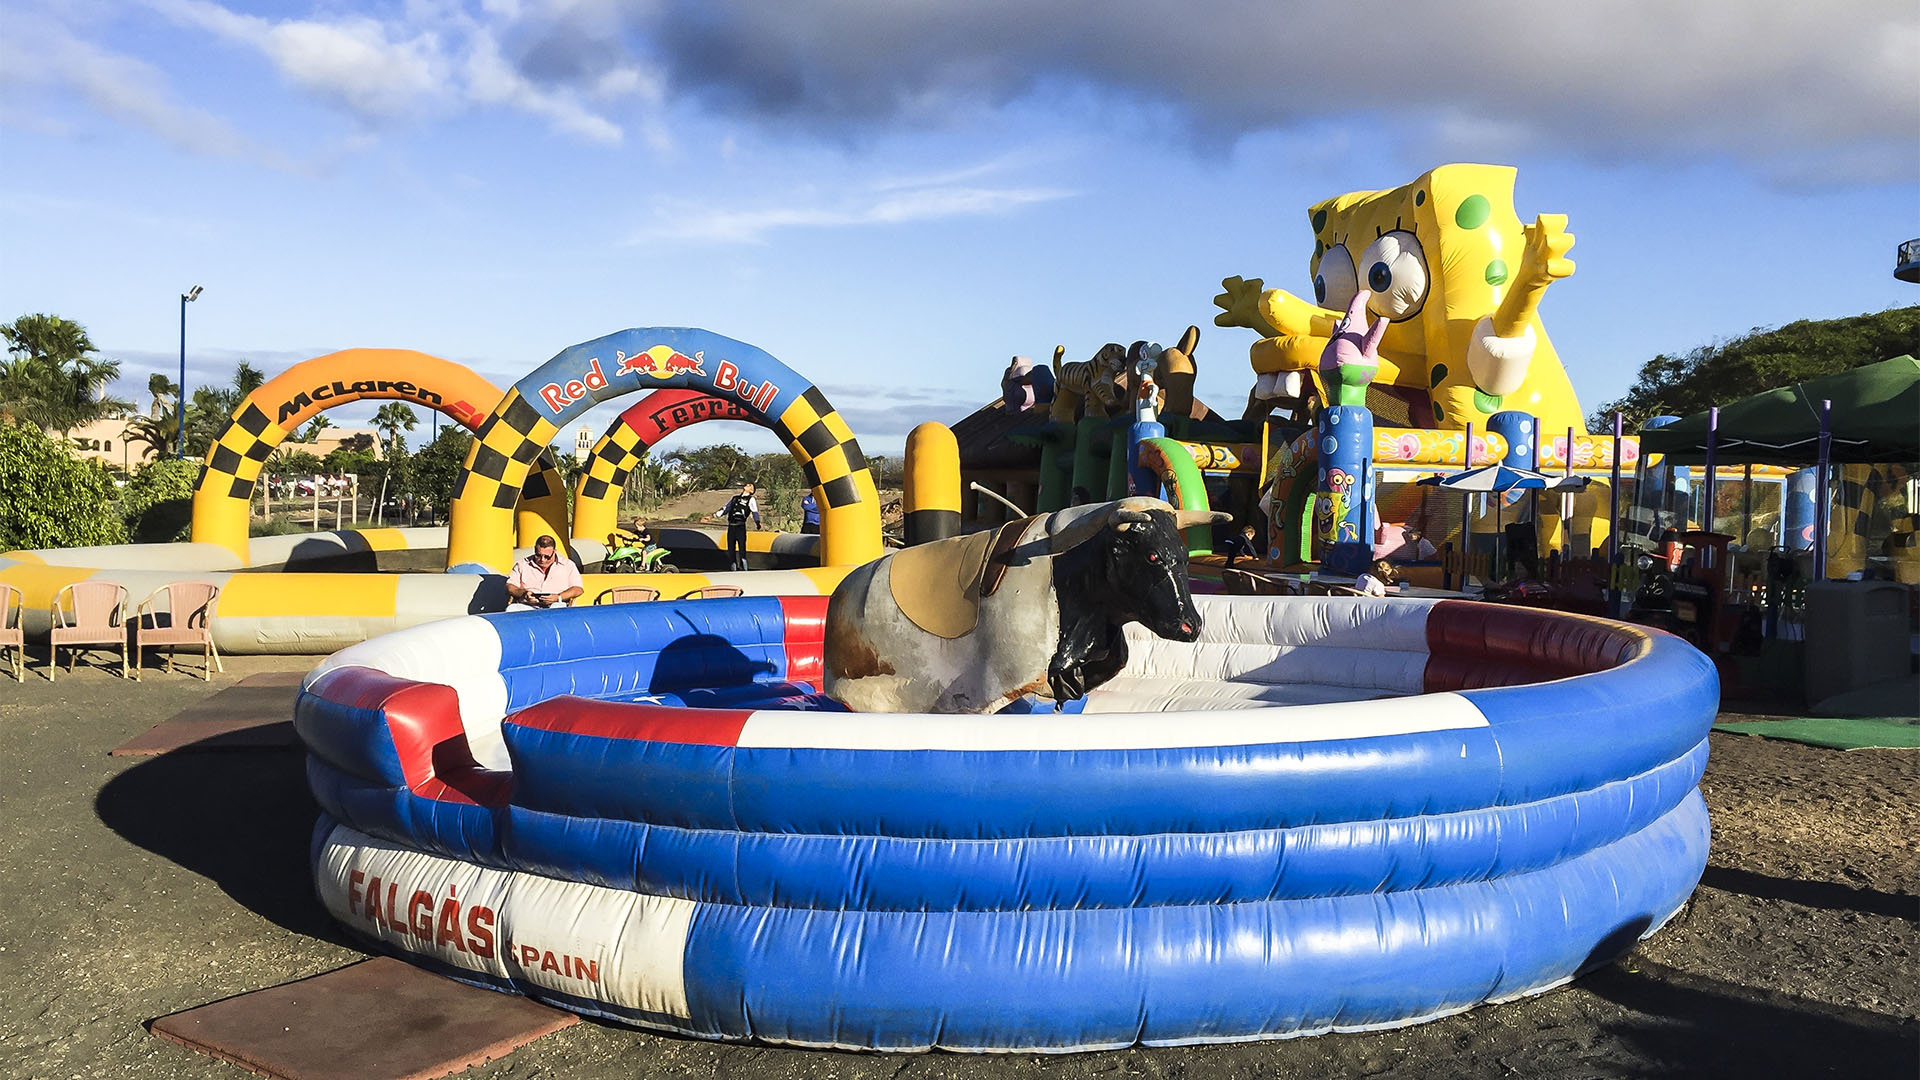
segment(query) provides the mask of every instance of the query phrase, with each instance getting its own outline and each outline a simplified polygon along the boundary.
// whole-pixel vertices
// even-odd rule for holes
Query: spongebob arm
[[[1519,336],[1533,319],[1540,301],[1549,285],[1555,280],[1570,276],[1574,271],[1574,262],[1564,256],[1574,243],[1574,236],[1566,232],[1567,215],[1538,215],[1534,223],[1523,227],[1526,240],[1520,268],[1513,287],[1502,300],[1493,317],[1492,328],[1497,336],[1508,338]]]

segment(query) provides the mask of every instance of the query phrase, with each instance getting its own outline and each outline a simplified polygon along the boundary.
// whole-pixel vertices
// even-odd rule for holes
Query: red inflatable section
[[[756,422],[753,412],[737,401],[716,397],[697,390],[670,388],[653,391],[620,414],[617,422],[633,431],[639,439],[634,452],[649,448],[679,428],[707,420],[738,420]]]
[[[1427,693],[1539,683],[1616,667],[1649,648],[1651,631],[1560,613],[1545,613],[1512,606],[1445,599],[1434,606],[1425,625],[1429,654],[1423,684]]]

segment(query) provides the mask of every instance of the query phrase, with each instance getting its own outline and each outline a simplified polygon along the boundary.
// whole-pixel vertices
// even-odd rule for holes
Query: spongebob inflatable
[[[1369,393],[1389,393],[1405,401],[1415,426],[1458,430],[1471,422],[1484,431],[1487,417],[1506,409],[1538,416],[1543,430],[1587,429],[1570,382],[1538,317],[1539,304],[1549,285],[1574,273],[1565,215],[1542,215],[1523,227],[1513,207],[1514,168],[1450,163],[1394,190],[1343,194],[1310,207],[1315,242],[1311,265],[1313,300],[1266,288],[1260,279],[1227,278],[1215,324],[1251,328],[1263,336],[1250,351],[1258,398],[1301,398],[1312,388],[1322,402],[1336,402],[1337,388],[1324,385],[1319,360],[1337,324],[1361,290],[1369,291],[1368,313],[1389,320],[1378,347],[1379,366]]]

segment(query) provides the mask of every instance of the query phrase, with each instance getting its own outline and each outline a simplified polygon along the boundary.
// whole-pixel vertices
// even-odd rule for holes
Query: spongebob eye
[[[1362,254],[1360,264],[1366,275],[1366,285],[1374,293],[1368,303],[1369,311],[1397,321],[1418,311],[1428,291],[1429,277],[1423,249],[1413,232],[1395,229],[1380,236]]]
[[[1357,279],[1352,258],[1345,246],[1335,245],[1328,248],[1321,258],[1314,279],[1315,301],[1324,308],[1344,311],[1357,291]]]

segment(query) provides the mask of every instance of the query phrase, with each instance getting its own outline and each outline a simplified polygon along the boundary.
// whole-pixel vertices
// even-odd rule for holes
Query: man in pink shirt
[[[566,606],[585,591],[578,567],[559,552],[553,536],[543,535],[537,539],[533,553],[516,564],[508,578],[506,588],[510,601],[509,610],[543,609],[555,606]]]

